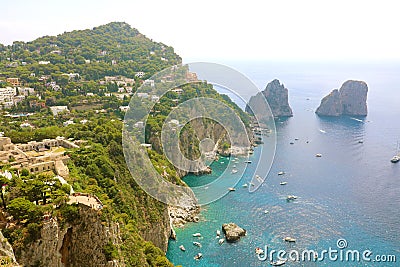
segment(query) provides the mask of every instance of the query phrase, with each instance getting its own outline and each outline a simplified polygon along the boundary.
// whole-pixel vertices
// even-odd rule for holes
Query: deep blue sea
[[[327,255],[323,261],[287,261],[284,266],[400,266],[400,163],[394,165],[390,161],[396,151],[396,145],[400,138],[400,64],[390,63],[331,64],[315,63],[301,64],[252,62],[248,63],[233,62],[229,65],[245,74],[262,90],[271,79],[278,78],[289,90],[289,101],[295,117],[276,121],[277,149],[272,168],[263,185],[256,192],[251,193],[240,185],[250,182],[251,164],[234,192],[202,208],[200,223],[188,223],[184,228],[176,229],[178,240],[169,242],[167,256],[175,265],[190,266],[271,266],[269,260],[260,261],[254,251],[256,247],[287,251],[311,249],[318,251],[331,248],[339,251],[358,250],[361,254],[366,250],[372,251],[371,260],[377,255],[396,255],[397,264],[368,261],[351,262],[329,260]],[[364,118],[343,117],[337,118],[319,118],[314,112],[323,96],[349,79],[364,80],[369,85],[368,102],[369,115]],[[234,222],[248,231],[247,235],[238,242],[219,245],[215,233],[226,222]],[[229,159],[222,158],[212,164],[213,174],[206,176],[188,176],[183,179],[192,187],[222,173]],[[337,248],[337,239],[345,239],[348,247],[341,249]],[[296,243],[290,244],[282,240],[287,236],[296,237]],[[295,195],[299,198],[292,202],[286,202],[286,195]],[[198,261],[192,258],[200,251],[204,257]],[[192,241],[201,242],[202,248],[193,246]],[[253,159],[259,156],[260,147],[255,150]],[[197,232],[202,233],[201,238],[191,236]],[[185,245],[185,253],[179,249],[179,245]],[[278,171],[285,171],[285,175],[279,176]],[[280,185],[280,181],[287,181],[287,185]],[[321,152],[322,158],[314,157]]]

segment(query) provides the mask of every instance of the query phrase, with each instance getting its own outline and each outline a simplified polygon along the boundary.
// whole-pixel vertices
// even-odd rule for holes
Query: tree
[[[24,198],[21,197],[11,200],[8,206],[8,211],[15,219],[20,220],[28,219],[31,212],[35,210],[35,204],[34,204],[30,201]]]

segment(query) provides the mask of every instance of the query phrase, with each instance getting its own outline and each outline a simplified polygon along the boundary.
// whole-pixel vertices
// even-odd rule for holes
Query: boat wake
[[[350,117],[350,119],[360,122],[365,122],[363,120],[352,117]]]

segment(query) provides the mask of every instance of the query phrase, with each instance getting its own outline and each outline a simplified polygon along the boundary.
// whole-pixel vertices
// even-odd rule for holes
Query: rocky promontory
[[[273,117],[289,117],[293,116],[292,110],[288,102],[288,89],[284,87],[285,86],[279,82],[281,81],[275,79],[266,86],[265,90],[250,98],[248,105],[246,107],[246,112],[251,113],[252,112],[250,107],[257,107],[259,101],[263,101],[261,93],[263,94],[267,101],[271,109]]]
[[[335,89],[328,95],[323,98],[320,105],[316,110],[316,114],[324,116],[339,116],[343,115],[362,116],[367,116],[367,98],[368,88],[367,84],[363,81],[359,81],[349,80],[344,83],[339,90]]]
[[[222,226],[222,230],[225,235],[227,242],[235,242],[239,240],[240,238],[241,237],[246,235],[246,230],[231,222],[232,223],[224,224]]]

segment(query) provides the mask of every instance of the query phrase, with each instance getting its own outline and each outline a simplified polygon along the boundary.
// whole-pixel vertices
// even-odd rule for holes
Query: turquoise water
[[[393,164],[389,161],[395,151],[396,143],[400,138],[400,82],[398,65],[336,68],[332,75],[332,68],[311,67],[307,68],[279,68],[281,75],[270,66],[247,66],[238,64],[237,68],[264,87],[267,82],[278,76],[289,89],[290,103],[294,111],[294,117],[276,122],[278,142],[275,160],[265,183],[254,193],[249,193],[247,188],[240,187],[252,178],[255,166],[251,164],[234,192],[229,193],[221,199],[202,208],[200,223],[188,223],[183,229],[177,229],[177,240],[169,242],[167,256],[175,265],[192,266],[270,266],[269,261],[260,261],[254,252],[254,248],[268,245],[269,249],[299,250],[312,249],[319,251],[330,248],[337,249],[336,241],[341,238],[348,242],[347,249],[363,251],[367,249],[372,251],[374,255],[396,255],[397,263],[355,262],[330,261],[326,259],[319,262],[298,262],[288,261],[284,266],[400,266],[400,164]],[[361,79],[367,82],[370,90],[368,99],[369,115],[365,118],[321,118],[315,115],[314,111],[323,96],[349,78]],[[231,221],[246,229],[248,234],[236,243],[219,245],[215,232],[221,229],[221,225]],[[228,160],[222,157],[218,162],[212,164],[213,174],[200,177],[188,175],[184,180],[192,187],[211,180],[223,172]],[[285,243],[282,239],[287,236],[297,238],[296,244]],[[286,202],[286,195],[294,194],[299,198],[292,202]],[[192,258],[200,251],[204,257],[197,261]],[[192,245],[193,240],[202,243],[201,249]],[[260,148],[256,148],[253,158],[259,157]],[[179,250],[181,243],[186,247],[186,253]],[[278,171],[286,171],[284,176],[277,176]],[[191,237],[198,231],[203,237]],[[322,158],[316,158],[315,153],[322,153]],[[280,181],[288,181],[287,185],[280,185]]]

